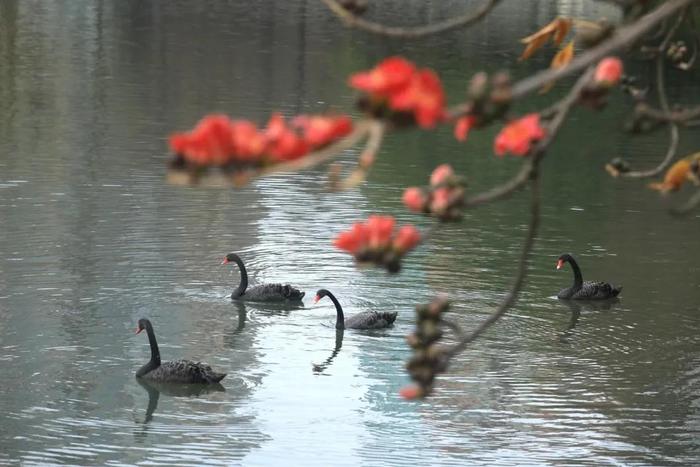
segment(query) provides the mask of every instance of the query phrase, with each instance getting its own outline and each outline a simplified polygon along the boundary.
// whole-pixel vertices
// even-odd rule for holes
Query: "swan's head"
[[[330,293],[328,290],[324,289],[319,289],[316,293],[316,295],[314,299],[314,303],[316,303],[324,297],[330,294]]]
[[[235,261],[240,259],[239,258],[235,253],[228,253],[224,258],[221,264],[227,264],[231,262],[237,262]]]
[[[147,324],[150,324],[150,321],[148,319],[142,318],[143,319],[139,319],[136,331],[134,332],[137,334],[138,334],[146,328]]]
[[[559,256],[559,257],[556,264],[556,269],[560,269],[565,265],[563,264],[569,261],[574,259],[573,258],[570,254],[563,254]]]

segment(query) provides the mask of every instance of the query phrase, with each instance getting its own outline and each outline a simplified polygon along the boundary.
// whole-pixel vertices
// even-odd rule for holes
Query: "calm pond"
[[[518,168],[519,160],[492,157],[493,129],[473,134],[465,145],[455,142],[450,129],[389,135],[366,185],[341,193],[328,193],[325,168],[263,179],[239,190],[184,188],[164,183],[168,134],[188,128],[212,110],[264,122],[274,109],[288,115],[332,109],[353,113],[354,92],[346,86],[347,75],[396,53],[441,72],[451,103],[461,100],[468,79],[476,70],[508,67],[516,77],[548,65],[547,55],[518,64],[519,40],[558,14],[594,18],[616,14],[605,2],[575,1],[504,2],[478,27],[417,41],[396,41],[347,30],[316,1],[1,1],[0,12],[0,464],[36,464],[455,465],[692,465],[700,462],[700,216],[671,218],[666,201],[637,182],[613,180],[601,168],[612,156],[626,156],[641,168],[653,165],[665,151],[666,132],[635,138],[618,130],[629,103],[618,91],[604,113],[577,109],[547,157],[543,170],[544,217],[526,287],[516,308],[456,360],[427,402],[403,402],[396,392],[409,381],[403,366],[411,354],[403,338],[413,327],[413,307],[444,291],[454,300],[453,317],[468,330],[497,306],[513,276],[526,222],[526,195],[468,212],[462,224],[446,226],[406,259],[402,275],[357,269],[349,258],[331,246],[332,236],[370,213],[392,213],[425,229],[431,224],[400,207],[403,188],[422,184],[437,163],[450,162],[476,192],[504,180]],[[133,334],[140,317],[152,319],[164,359],[200,359],[227,373],[223,391],[188,393],[143,387],[133,374],[150,357],[146,336]],[[220,265],[222,257],[233,250],[245,258],[253,283],[286,281],[307,291],[303,307],[289,311],[265,305],[232,305],[229,295],[240,277],[234,267]],[[621,301],[610,307],[569,307],[554,296],[572,281],[570,269],[555,271],[556,256],[567,251],[577,255],[585,277],[623,284]],[[479,2],[393,0],[371,3],[381,21],[420,24],[443,18]],[[399,311],[396,325],[387,331],[335,333],[333,308],[328,299],[313,305],[314,292],[322,286],[334,292],[349,313],[370,310]],[[700,101],[700,75],[671,77],[673,95]],[[541,108],[571,83],[564,83],[547,96],[533,96],[520,109]],[[699,150],[698,130],[683,132],[681,154]],[[351,151],[338,159],[350,168],[358,155]],[[644,76],[644,64],[631,64]]]

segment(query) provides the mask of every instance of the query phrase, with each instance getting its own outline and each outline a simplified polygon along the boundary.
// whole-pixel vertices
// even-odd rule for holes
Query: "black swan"
[[[222,264],[227,264],[234,261],[239,267],[241,277],[239,286],[232,293],[231,298],[235,300],[241,300],[263,302],[286,301],[301,301],[306,293],[288,284],[265,284],[252,287],[248,289],[248,278],[246,269],[240,257],[233,253],[229,253],[222,262]]]
[[[561,290],[557,296],[560,299],[591,300],[602,300],[617,297],[623,287],[616,287],[609,283],[605,282],[601,282],[583,281],[580,269],[574,258],[569,254],[562,254],[558,259],[556,268],[561,269],[567,261],[570,263],[574,273],[574,282],[572,286]]]
[[[136,372],[136,377],[145,379],[156,382],[185,384],[189,383],[194,384],[215,384],[220,382],[227,374],[214,372],[210,366],[199,362],[195,363],[187,360],[182,360],[161,362],[159,350],[151,322],[147,319],[143,319],[138,320],[137,334],[145,329],[148,335],[151,352],[151,359]]]
[[[322,297],[328,296],[334,304],[337,312],[336,329],[343,329],[347,328],[354,329],[377,329],[389,327],[393,324],[397,316],[397,312],[383,312],[367,311],[345,318],[342,308],[335,296],[326,289],[319,289],[315,297],[314,303],[318,302]]]

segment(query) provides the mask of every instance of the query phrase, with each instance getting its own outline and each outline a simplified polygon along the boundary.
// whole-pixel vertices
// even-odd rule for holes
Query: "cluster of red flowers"
[[[445,297],[437,297],[429,304],[416,306],[416,330],[405,338],[413,350],[413,355],[407,364],[407,368],[412,380],[416,383],[403,387],[400,391],[400,395],[406,399],[424,398],[431,392],[434,379],[438,373],[444,372],[447,367],[448,358],[447,353],[447,347],[439,343],[444,335],[440,325],[444,324],[442,314],[449,310],[449,303]]]
[[[403,195],[403,202],[410,210],[435,216],[444,221],[461,219],[464,200],[464,183],[462,178],[455,175],[451,166],[447,164],[442,164],[433,171],[430,178],[430,185],[427,189],[415,187],[406,188]]]
[[[424,128],[432,128],[445,117],[445,98],[440,79],[435,72],[429,69],[418,69],[412,62],[400,57],[392,57],[384,60],[371,70],[357,73],[352,75],[348,81],[351,86],[368,94],[369,100],[368,110],[374,115],[384,116],[387,110],[400,113],[407,113],[413,116],[418,125]]]
[[[191,131],[173,134],[169,142],[172,150],[183,162],[198,166],[206,166],[251,165],[255,166],[297,159],[350,133],[352,129],[352,123],[349,117],[342,115],[304,115],[295,117],[289,125],[281,114],[275,113],[271,117],[265,129],[260,129],[252,122],[245,120],[231,120],[228,116],[220,114],[208,115],[201,119]]]
[[[421,236],[417,228],[411,225],[402,226],[397,232],[395,228],[395,219],[390,216],[383,216],[373,215],[368,218],[366,222],[359,222],[354,224],[351,229],[340,233],[333,242],[336,247],[353,255],[358,262],[368,262],[384,267],[390,272],[398,272],[400,268],[400,261],[403,256],[419,244],[421,240]]]
[[[500,131],[495,140],[494,147],[494,151],[497,156],[502,156],[507,153],[510,153],[517,156],[526,156],[530,151],[532,144],[542,139],[545,135],[545,130],[540,124],[540,118],[539,114],[533,113],[513,121],[508,124]]]

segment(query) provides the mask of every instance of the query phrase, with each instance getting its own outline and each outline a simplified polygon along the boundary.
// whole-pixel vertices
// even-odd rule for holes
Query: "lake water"
[[[327,192],[325,168],[263,179],[238,190],[175,187],[164,184],[168,134],[191,127],[203,114],[218,111],[263,122],[273,109],[289,115],[328,109],[352,111],[354,94],[345,84],[347,76],[395,53],[441,71],[451,102],[459,102],[468,77],[477,70],[509,67],[517,77],[548,65],[546,56],[518,65],[519,39],[558,14],[592,17],[615,14],[604,2],[505,2],[480,26],[427,39],[400,42],[346,30],[317,2],[3,1],[0,9],[0,464],[22,464],[469,465],[688,465],[700,463],[700,215],[674,219],[666,209],[689,193],[664,201],[637,181],[613,180],[601,170],[606,161],[621,154],[641,168],[655,164],[665,150],[666,132],[634,138],[618,130],[628,103],[618,92],[604,114],[577,109],[545,160],[543,175],[543,221],[522,299],[506,317],[456,359],[430,399],[416,403],[401,401],[396,392],[409,381],[403,367],[411,354],[403,338],[413,328],[413,307],[444,291],[454,300],[453,318],[469,330],[497,306],[512,280],[527,219],[526,195],[468,212],[462,224],[448,225],[406,259],[402,275],[356,269],[350,258],[331,247],[332,236],[370,213],[389,213],[428,229],[430,222],[402,210],[399,199],[405,186],[422,184],[437,163],[450,162],[476,192],[504,180],[518,168],[519,161],[492,157],[493,129],[474,133],[465,145],[453,140],[450,129],[389,135],[366,185],[341,193]],[[186,393],[142,387],[132,375],[150,356],[146,337],[133,332],[140,317],[152,319],[164,359],[204,360],[225,373],[224,391]],[[230,250],[242,254],[254,283],[286,281],[307,291],[303,307],[288,311],[266,305],[232,305],[229,296],[239,277],[235,269],[219,263]],[[586,277],[623,284],[622,300],[611,307],[568,307],[553,296],[571,281],[571,272],[554,270],[557,255],[575,253]],[[349,330],[337,337],[331,302],[311,303],[315,290],[323,286],[334,292],[349,313],[378,309],[400,312],[394,328],[370,333]],[[420,24],[448,16],[476,2],[393,1],[371,2],[381,20]],[[673,95],[699,101],[698,71],[691,77],[670,76]],[[565,88],[566,82],[549,96],[531,97],[519,110],[543,107]],[[681,153],[698,151],[698,130],[683,132]],[[358,153],[352,151],[338,159],[349,169]]]

